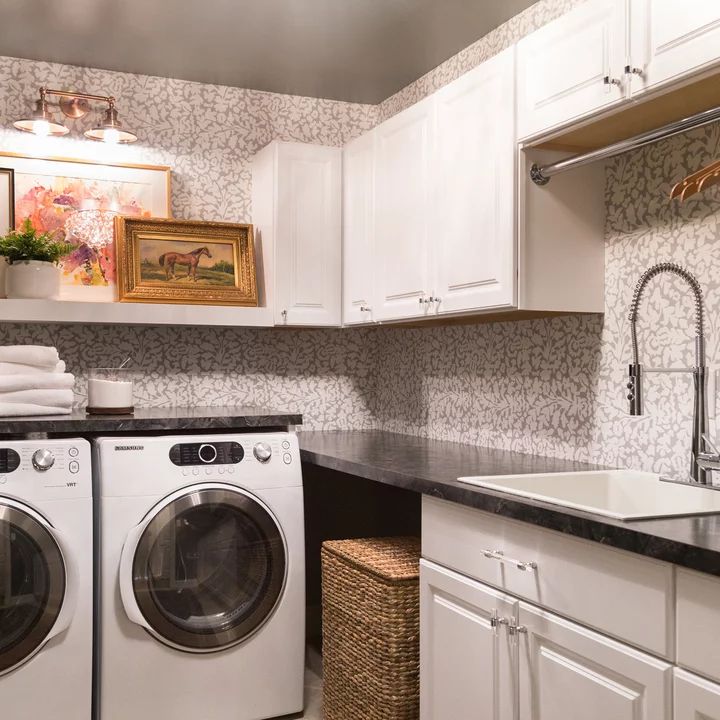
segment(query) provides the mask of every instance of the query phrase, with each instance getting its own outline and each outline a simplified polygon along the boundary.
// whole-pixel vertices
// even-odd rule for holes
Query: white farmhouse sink
[[[621,470],[491,476],[459,477],[459,481],[464,483],[593,513],[621,520],[631,520],[715,513],[720,513],[720,492],[714,489],[661,481],[659,475],[644,472]]]

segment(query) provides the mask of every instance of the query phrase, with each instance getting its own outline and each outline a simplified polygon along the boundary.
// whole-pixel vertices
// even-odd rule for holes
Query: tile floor
[[[323,720],[322,707],[322,678],[311,669],[307,667],[305,677],[305,713],[301,716],[303,720]]]

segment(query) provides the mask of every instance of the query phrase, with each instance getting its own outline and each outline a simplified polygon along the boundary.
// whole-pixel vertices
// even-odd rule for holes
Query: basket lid
[[[351,563],[384,579],[395,581],[410,580],[416,579],[419,574],[419,564],[421,547],[419,538],[413,537],[384,537],[380,538],[364,538],[324,541],[323,546],[324,550],[338,556]]]

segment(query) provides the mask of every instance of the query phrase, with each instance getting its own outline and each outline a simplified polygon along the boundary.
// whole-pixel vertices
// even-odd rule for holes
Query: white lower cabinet
[[[519,717],[523,720],[671,720],[672,665],[526,603],[520,603],[517,636],[519,643]]]
[[[432,563],[421,561],[421,720],[513,720],[515,716],[517,645],[503,629],[502,622],[516,615],[518,602],[511,597]]]
[[[631,553],[436,498],[422,498],[422,555],[420,575],[420,642],[421,720],[720,720],[720,578]]]
[[[676,572],[677,595],[677,661],[680,666],[707,676],[720,683],[720,578],[703,573],[680,568]]]
[[[426,560],[421,560],[421,720],[672,720],[673,665],[481,583]]]
[[[716,684],[680,669],[676,669],[675,673],[674,694],[674,720],[720,720],[720,685]]]

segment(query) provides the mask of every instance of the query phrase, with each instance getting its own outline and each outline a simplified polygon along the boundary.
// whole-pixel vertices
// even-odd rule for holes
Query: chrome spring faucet
[[[646,270],[639,279],[634,290],[628,318],[631,324],[632,362],[629,367],[628,394],[631,415],[638,416],[643,415],[643,373],[657,371],[652,369],[644,369],[639,360],[637,334],[637,322],[639,306],[645,289],[650,280],[663,273],[675,274],[684,280],[689,286],[695,296],[695,366],[689,370],[693,375],[694,389],[693,421],[691,451],[690,476],[692,482],[705,485],[711,484],[711,471],[720,469],[720,454],[707,437],[708,429],[707,391],[708,383],[708,369],[706,365],[704,323],[705,312],[702,289],[696,277],[686,269],[678,264],[666,262],[654,265]]]

